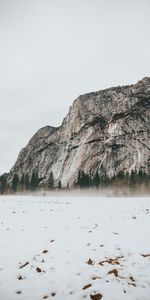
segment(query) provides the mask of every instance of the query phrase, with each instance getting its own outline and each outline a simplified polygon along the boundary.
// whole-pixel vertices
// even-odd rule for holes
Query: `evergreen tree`
[[[62,187],[61,180],[59,180],[58,184],[58,188],[61,189]]]
[[[84,174],[83,181],[83,183],[84,187],[88,187],[92,186],[92,181],[90,175],[86,174]]]
[[[117,179],[118,181],[126,179],[125,178],[125,176],[123,171],[120,171],[117,176]]]
[[[80,188],[82,184],[82,171],[79,170],[77,180],[77,184]]]
[[[7,178],[6,174],[4,174],[0,176],[0,193],[2,194],[6,192],[7,186]]]
[[[137,176],[137,171],[135,170],[134,172],[132,169],[130,177],[130,185],[133,186],[136,184],[138,175]]]
[[[79,186],[81,188],[85,188],[93,186],[98,186],[105,187],[113,185],[126,184],[131,186],[129,187],[134,187],[138,185],[144,184],[145,185],[149,185],[150,179],[150,175],[147,174],[143,172],[143,171],[142,167],[137,173],[137,170],[132,171],[130,175],[128,172],[121,171],[116,175],[111,178],[109,178],[103,171],[103,176],[100,176],[98,172],[98,170],[95,174],[93,178],[93,180],[91,174],[90,175],[85,173],[84,172],[83,170],[79,170],[77,180],[75,184],[75,186]]]
[[[20,185],[22,192],[24,190],[25,184],[25,177],[23,173],[20,181]]]
[[[28,190],[29,188],[29,176],[27,172],[24,177],[24,179],[25,189]]]
[[[54,187],[54,178],[53,173],[51,170],[48,182],[48,187],[49,189],[53,189]]]
[[[12,180],[12,188],[14,192],[16,192],[19,184],[19,179],[18,174],[15,173]]]
[[[32,190],[36,190],[39,184],[39,180],[37,172],[33,171],[30,182],[30,189]]]
[[[129,172],[126,172],[124,176],[125,176],[124,181],[125,179],[125,184],[129,185],[130,181],[130,176]]]
[[[79,170],[77,181],[77,185],[82,188],[89,187],[92,185],[92,181],[91,176],[85,173],[83,172],[85,171]]]
[[[109,178],[105,175],[103,175],[101,179],[101,183],[102,187],[106,187],[109,183],[110,182]]]
[[[93,185],[98,187],[100,184],[100,177],[98,171],[96,171],[96,173],[93,178]]]

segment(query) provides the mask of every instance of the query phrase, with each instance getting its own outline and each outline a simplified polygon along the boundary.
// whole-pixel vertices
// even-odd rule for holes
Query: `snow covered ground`
[[[38,300],[42,299],[71,300],[89,299],[120,300],[124,299],[133,300],[150,300],[150,198],[104,198],[88,196],[84,197],[75,196],[57,196],[53,195],[48,197],[36,196],[0,196],[0,300]]]

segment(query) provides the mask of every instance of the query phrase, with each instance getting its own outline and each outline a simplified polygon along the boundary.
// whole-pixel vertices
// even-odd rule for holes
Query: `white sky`
[[[21,148],[24,147],[33,134],[41,127],[48,125],[60,125],[74,99],[80,94],[101,89],[115,85],[131,84],[146,76],[150,76],[150,0],[0,0],[0,173],[7,171],[12,167]]]

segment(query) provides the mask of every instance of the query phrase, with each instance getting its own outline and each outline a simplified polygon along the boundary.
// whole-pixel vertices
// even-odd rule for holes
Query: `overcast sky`
[[[0,173],[8,171],[14,163],[21,148],[25,146],[33,134],[40,128],[46,125],[60,125],[74,99],[80,94],[105,88],[110,86],[134,83],[146,76],[150,76],[150,0],[0,0]]]

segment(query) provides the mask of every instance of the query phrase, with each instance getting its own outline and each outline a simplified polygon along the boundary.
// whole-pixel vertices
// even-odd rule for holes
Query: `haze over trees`
[[[94,175],[85,173],[83,170],[79,170],[77,178],[74,183],[72,187],[74,189],[80,188],[83,189],[92,188],[96,188],[100,189],[105,187],[118,186],[121,184],[127,186],[132,187],[136,187],[143,184],[148,187],[150,180],[150,175],[146,174],[140,168],[139,172],[133,170],[130,175],[127,171],[125,174],[121,172],[116,176],[109,178],[105,175],[101,175],[97,170]],[[38,173],[34,170],[30,179],[28,174],[22,174],[21,178],[19,178],[18,174],[14,174],[12,182],[9,182],[8,178],[8,174],[4,174],[0,176],[0,193],[2,194],[6,193],[27,192],[32,192],[40,190],[45,190],[49,191],[57,189],[57,190],[64,189],[60,180],[57,183],[51,170],[48,181],[44,181],[44,179],[38,177]],[[66,189],[71,189],[68,185]]]

